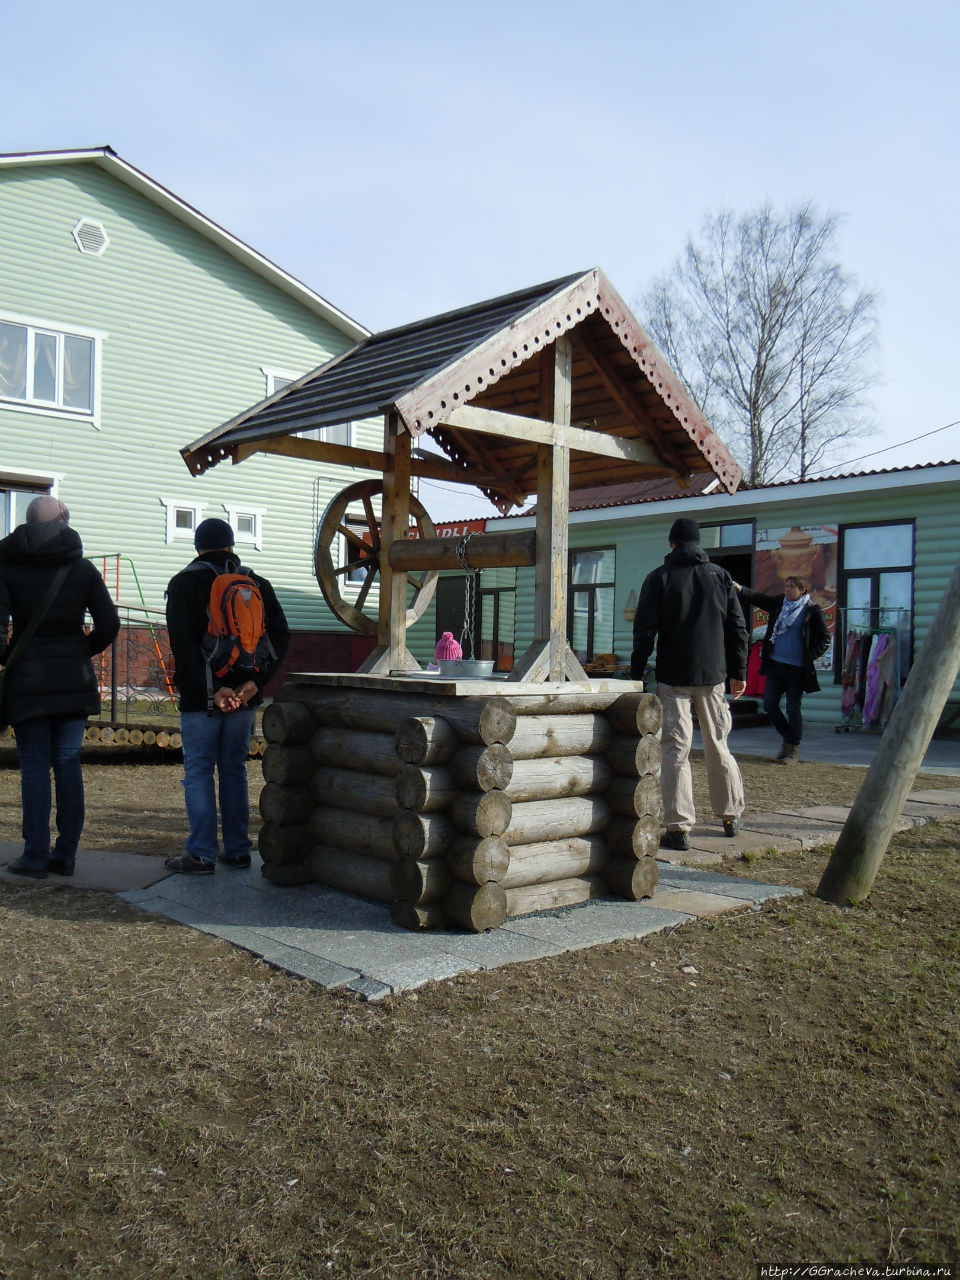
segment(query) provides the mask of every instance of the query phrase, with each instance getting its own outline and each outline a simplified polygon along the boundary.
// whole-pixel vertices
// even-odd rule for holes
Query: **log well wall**
[[[389,903],[395,920],[405,927],[450,926],[479,931],[499,926],[505,919],[610,893],[635,900],[652,894],[657,884],[656,855],[661,830],[659,700],[635,687],[543,686],[532,694],[471,682],[469,694],[409,693],[403,688],[325,685],[317,675],[287,683],[263,716],[265,785],[261,797],[263,875],[281,884],[317,882]]]

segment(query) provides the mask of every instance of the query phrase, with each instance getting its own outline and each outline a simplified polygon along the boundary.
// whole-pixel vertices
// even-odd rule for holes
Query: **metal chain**
[[[467,549],[469,541],[475,534],[466,532],[458,541],[456,551],[458,560],[466,575],[465,579],[464,614],[463,627],[460,638],[461,648],[466,656],[465,642],[469,641],[470,658],[474,659],[476,655],[474,644],[474,633],[477,603],[479,596],[479,582],[481,571],[478,567],[471,570],[468,562]]]

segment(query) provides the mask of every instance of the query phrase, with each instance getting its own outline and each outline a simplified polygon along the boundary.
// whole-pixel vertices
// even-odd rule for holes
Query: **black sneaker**
[[[16,875],[27,877],[39,880],[47,878],[48,873],[46,868],[38,868],[27,863],[21,857],[7,864],[6,870]]]
[[[228,857],[224,855],[218,855],[217,861],[230,867],[235,868],[249,868],[251,865],[251,857],[249,853],[245,853],[234,857]]]
[[[740,832],[742,826],[742,822],[740,818],[733,818],[731,819],[723,819],[723,832],[726,837],[733,838]]]
[[[46,870],[56,875],[64,877],[69,877],[73,876],[75,868],[74,862],[59,858],[51,857]]]
[[[186,852],[180,855],[166,859],[164,865],[171,871],[179,873],[197,875],[210,875],[215,873],[215,863],[211,860],[195,858],[191,853]]]
[[[688,835],[683,830],[668,830],[661,835],[660,846],[669,849],[677,851],[684,851],[689,850],[690,846]]]

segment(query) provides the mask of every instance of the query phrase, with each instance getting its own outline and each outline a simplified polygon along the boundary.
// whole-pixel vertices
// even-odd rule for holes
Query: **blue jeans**
[[[50,858],[50,822],[52,795],[50,771],[52,766],[56,790],[56,824],[58,834],[54,851],[55,857],[70,865],[75,861],[85,817],[82,769],[80,757],[86,718],[66,718],[52,717],[27,720],[14,725],[21,780],[23,863],[38,869],[45,869]]]
[[[801,702],[804,690],[804,671],[802,667],[771,660],[768,665],[763,698],[763,707],[775,729],[787,743],[798,746],[802,737]],[[780,703],[785,694],[785,715],[780,711]]]
[[[218,775],[220,824],[222,831],[224,857],[233,859],[252,852],[248,834],[249,802],[246,762],[255,715],[254,709],[241,709],[227,713],[186,712],[180,715],[184,771],[183,783],[189,830],[186,851],[197,858],[215,862],[218,851],[218,816],[214,772]]]

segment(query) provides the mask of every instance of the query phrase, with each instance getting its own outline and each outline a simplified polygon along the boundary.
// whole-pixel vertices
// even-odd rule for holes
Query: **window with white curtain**
[[[13,317],[0,316],[0,400],[32,407],[93,417],[95,411],[99,339],[95,335],[72,332],[35,322],[20,321]]]

